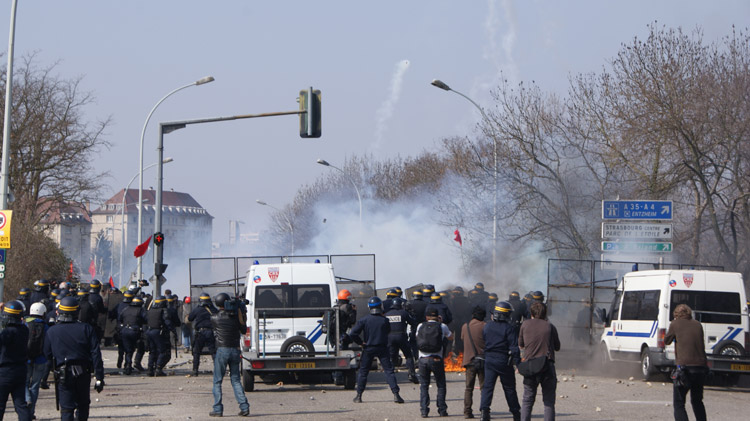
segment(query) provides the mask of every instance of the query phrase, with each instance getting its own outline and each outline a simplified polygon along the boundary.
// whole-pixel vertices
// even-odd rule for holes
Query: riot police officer
[[[31,303],[30,300],[30,294],[31,290],[28,288],[21,288],[19,291],[18,296],[15,300],[22,303],[24,307],[24,316],[28,315]]]
[[[493,321],[486,324],[483,330],[483,337],[485,341],[485,380],[482,388],[480,408],[482,421],[490,420],[490,412],[496,381],[499,376],[509,409],[515,421],[520,420],[520,406],[516,390],[516,380],[513,365],[517,364],[520,359],[520,351],[518,345],[518,334],[515,328],[509,323],[512,307],[508,302],[502,301],[497,303],[493,313]]]
[[[102,298],[101,293],[102,284],[99,280],[95,279],[90,282],[88,299],[93,311],[93,318],[92,325],[100,341],[104,334],[104,329],[98,324],[99,315],[107,313],[107,309]]]
[[[116,307],[109,311],[108,318],[115,321],[115,330],[113,338],[118,348],[117,369],[122,368],[125,351],[124,344],[122,340],[122,327],[119,321],[119,316],[124,310],[130,306],[133,296],[132,292],[128,289],[123,295],[122,301],[118,303]]]
[[[187,320],[193,323],[194,331],[194,339],[192,351],[193,359],[193,369],[192,374],[196,377],[199,373],[199,368],[201,352],[204,346],[208,346],[210,352],[213,358],[216,352],[215,340],[211,322],[211,316],[218,311],[213,305],[209,294],[204,293],[199,296],[199,305],[191,311]]]
[[[437,292],[433,292],[430,298],[430,303],[427,305],[426,310],[433,308],[437,310],[442,322],[447,325],[451,323],[453,319],[452,313],[446,304],[442,300],[443,297]]]
[[[398,294],[395,288],[390,288],[386,293],[386,300],[383,301],[383,309],[384,313],[387,313],[390,309],[393,303],[393,299],[398,297]]]
[[[133,367],[140,372],[145,371],[145,369],[142,365],[142,361],[146,351],[147,345],[146,334],[147,324],[143,324],[141,331],[137,338],[136,345],[136,350],[133,363]],[[144,308],[144,303],[142,298],[138,296],[134,296],[132,299],[132,305],[137,307]]]
[[[80,305],[74,296],[65,296],[58,305],[58,320],[56,324],[48,329],[45,339],[44,348],[45,356],[54,363],[58,385],[59,400],[62,420],[74,420],[74,410],[77,410],[77,421],[87,421],[89,413],[91,373],[92,369],[96,379],[95,390],[100,393],[104,386],[104,369],[98,340],[92,326],[86,323],[77,322],[77,314]]]
[[[462,287],[458,286],[451,291],[452,299],[453,326],[449,326],[453,332],[458,333],[459,334],[454,334],[455,340],[455,348],[460,350],[463,349],[463,341],[460,334],[462,326],[472,319],[472,309],[468,299],[465,295]]]
[[[388,336],[388,348],[391,360],[394,367],[398,366],[399,355],[399,351],[403,352],[405,359],[405,364],[408,370],[408,376],[410,381],[415,384],[419,383],[416,373],[413,355],[411,351],[411,347],[408,342],[407,331],[407,325],[416,330],[415,320],[408,312],[403,309],[403,299],[395,297],[390,310],[384,314],[390,323],[390,332]]]
[[[356,388],[357,394],[353,401],[358,404],[362,402],[361,396],[365,388],[372,361],[377,357],[385,373],[386,380],[390,387],[394,397],[394,402],[401,404],[405,402],[399,394],[400,390],[396,380],[393,367],[388,352],[388,337],[390,330],[390,322],[383,315],[381,298],[371,297],[368,302],[369,314],[357,322],[351,332],[352,339],[363,345],[363,351],[361,357]],[[359,338],[360,332],[364,337]]]
[[[172,334],[173,338],[171,344],[172,342],[175,344],[175,348],[178,348],[179,340],[179,336],[176,328],[180,328],[182,324],[179,316],[178,309],[179,297],[175,294],[165,295],[167,299],[167,308],[168,314],[172,322],[173,329]]]
[[[30,303],[33,304],[37,302],[42,302],[42,300],[49,298],[49,281],[41,279],[34,282],[34,290],[30,296]]]
[[[166,306],[166,298],[163,296],[158,296],[154,301],[147,313],[147,322],[148,330],[146,333],[149,348],[148,371],[148,376],[167,376],[163,369],[169,361],[171,357],[171,348],[169,338],[170,333],[174,328],[172,321]]]
[[[97,314],[91,301],[88,299],[89,293],[88,289],[84,287],[77,291],[77,295],[79,302],[79,309],[78,313],[79,321],[81,322],[90,324],[96,331],[96,326]]]
[[[5,412],[8,396],[11,395],[19,420],[31,420],[31,413],[26,401],[26,378],[27,346],[29,334],[29,328],[23,324],[24,307],[22,303],[16,300],[5,304],[1,318],[6,327],[0,331],[0,419],[2,419]]]
[[[133,364],[133,356],[138,339],[141,335],[142,327],[146,322],[146,312],[137,301],[131,299],[129,303],[119,303],[127,305],[118,312],[117,321],[117,325],[119,329],[120,339],[124,353],[124,374],[128,375],[132,374]]]
[[[395,289],[398,298],[403,298],[403,291],[401,287],[397,286],[393,289]]]
[[[423,300],[424,293],[418,289],[412,293],[412,300],[407,303],[407,309],[414,319],[416,324],[419,325],[425,321],[425,313],[428,303]],[[409,340],[412,350],[412,355],[418,355],[418,350],[416,342],[415,329],[411,329],[409,336]]]
[[[487,303],[485,307],[486,312],[488,316],[487,315],[487,319],[484,321],[490,321],[491,318],[493,313],[494,313],[494,309],[499,299],[498,295],[495,293],[489,293]]]
[[[489,294],[485,290],[484,284],[481,282],[477,282],[474,287],[469,293],[469,297],[470,303],[472,308],[478,306],[482,308],[486,308],[486,304],[488,299]]]
[[[520,325],[526,312],[526,307],[525,302],[521,300],[520,295],[518,291],[512,291],[509,295],[508,301],[513,308],[510,318],[510,323],[515,327],[517,331],[520,329]]]

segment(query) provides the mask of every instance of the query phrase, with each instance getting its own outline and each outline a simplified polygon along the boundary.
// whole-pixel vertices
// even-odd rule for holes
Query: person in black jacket
[[[188,321],[193,323],[194,333],[195,336],[192,350],[193,360],[193,369],[192,374],[196,377],[199,373],[199,368],[201,352],[204,346],[208,346],[213,359],[216,353],[216,345],[211,320],[211,316],[218,311],[212,304],[210,295],[204,292],[199,298],[199,305],[191,311],[188,317]]]
[[[0,419],[2,419],[5,412],[8,396],[12,395],[13,403],[19,420],[31,420],[31,413],[26,401],[26,378],[27,346],[29,334],[29,328],[23,324],[22,318],[25,307],[18,301],[11,301],[4,306],[1,318],[6,326],[0,333]]]
[[[440,318],[441,322],[447,325],[451,323],[453,319],[452,313],[446,304],[442,302],[443,298],[438,292],[433,292],[430,298],[430,302],[426,308],[426,312],[433,308],[437,310]]]
[[[124,352],[124,374],[128,375],[132,374],[132,369],[133,355],[136,348],[136,344],[141,333],[142,327],[146,322],[146,312],[137,301],[130,300],[126,307],[122,308],[119,312],[117,317],[117,321],[120,332],[120,339],[122,344],[122,348]]]
[[[414,319],[408,312],[403,309],[403,299],[396,297],[392,299],[391,309],[384,314],[390,323],[390,332],[388,336],[388,349],[391,360],[394,367],[398,366],[399,350],[404,354],[405,364],[408,370],[408,377],[411,382],[417,384],[419,383],[416,373],[414,359],[407,337],[407,326],[410,326],[412,330],[416,329],[416,324]]]
[[[24,307],[23,315],[26,316],[29,314],[30,306],[31,306],[30,297],[31,290],[28,288],[21,288],[19,291],[18,296],[15,300],[22,303]]]
[[[483,336],[485,343],[485,379],[482,387],[480,408],[482,421],[490,420],[490,411],[497,379],[499,376],[506,400],[514,421],[521,420],[521,409],[516,390],[516,379],[513,366],[518,364],[520,360],[520,350],[518,344],[518,334],[513,326],[509,323],[512,307],[509,302],[501,301],[495,307],[492,321],[487,323],[483,329]]]
[[[425,313],[428,303],[424,299],[424,294],[419,288],[412,293],[412,300],[407,303],[406,308],[415,320],[417,326],[425,321]],[[418,354],[418,348],[416,342],[415,329],[410,331],[409,339],[409,343],[412,349],[412,355],[417,356]]]
[[[88,298],[89,303],[90,303],[94,313],[93,317],[92,328],[93,326],[99,340],[103,338],[104,334],[104,330],[102,326],[99,325],[99,314],[107,314],[107,309],[101,296],[102,284],[99,280],[93,279],[90,284],[90,288]]]
[[[148,376],[166,376],[166,372],[162,371],[171,358],[170,333],[174,328],[172,321],[166,306],[166,298],[163,296],[158,296],[151,307],[148,311],[146,316],[148,329],[146,335],[149,347],[148,372]]]
[[[48,280],[39,280],[34,282],[34,290],[30,296],[30,304],[33,304],[37,302],[41,302],[42,300],[49,299],[49,288],[50,288]]]
[[[223,409],[221,384],[226,373],[227,364],[229,366],[230,380],[235,396],[240,408],[239,416],[249,416],[249,404],[244,392],[241,382],[240,373],[241,354],[240,347],[240,337],[246,330],[244,309],[240,308],[236,311],[226,311],[225,306],[230,299],[229,294],[221,293],[214,298],[218,311],[210,317],[217,347],[214,362],[213,385],[214,404],[209,416],[216,417],[223,417]]]
[[[108,313],[108,318],[115,321],[115,331],[113,337],[114,341],[117,346],[118,350],[117,367],[118,369],[122,368],[125,352],[125,347],[122,338],[122,327],[119,321],[119,316],[123,311],[129,307],[134,296],[131,291],[126,291],[123,295],[122,301],[113,309]]]

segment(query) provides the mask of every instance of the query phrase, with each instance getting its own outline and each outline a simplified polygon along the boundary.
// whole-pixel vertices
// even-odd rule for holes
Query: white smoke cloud
[[[514,57],[514,50],[517,39],[517,21],[513,5],[510,0],[502,0],[502,15],[499,14],[496,6],[497,0],[488,0],[488,13],[484,25],[488,43],[484,50],[483,58],[490,61],[496,70],[493,80],[483,85],[484,89],[494,86],[504,77],[514,84],[520,82],[519,73],[519,69]],[[498,36],[498,29],[504,28],[502,35]],[[498,46],[498,37],[500,41]]]
[[[387,127],[387,123],[392,117],[395,106],[400,98],[403,79],[405,73],[408,69],[410,65],[409,60],[402,60],[395,64],[395,70],[392,76],[389,88],[389,94],[387,98],[381,105],[376,114],[375,141],[371,148],[375,153],[379,150],[383,141],[383,135]]]

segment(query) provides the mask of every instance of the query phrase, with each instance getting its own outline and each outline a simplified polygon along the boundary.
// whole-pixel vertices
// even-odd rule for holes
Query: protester
[[[39,302],[32,304],[29,315],[26,319],[26,324],[29,330],[29,334],[27,355],[28,361],[27,365],[26,386],[26,401],[29,408],[30,414],[33,418],[43,377],[49,374],[47,367],[48,362],[43,352],[44,340],[48,327],[45,319],[46,307],[43,303]]]
[[[473,395],[476,379],[482,389],[484,381],[484,352],[485,344],[483,336],[483,329],[486,323],[484,320],[486,316],[486,311],[480,307],[475,307],[472,313],[472,319],[467,323],[463,325],[461,332],[461,338],[463,342],[463,365],[466,369],[465,376],[464,413],[465,418],[469,419],[474,418],[472,407],[473,403]]]
[[[230,380],[235,396],[240,408],[239,416],[249,416],[249,404],[240,380],[240,368],[241,354],[239,344],[241,335],[245,333],[245,315],[232,312],[225,310],[225,303],[231,298],[225,293],[220,293],[215,298],[215,303],[219,311],[211,315],[211,321],[216,341],[217,349],[214,361],[213,388],[214,404],[209,416],[214,417],[223,417],[223,409],[221,384],[226,373],[227,365],[230,372]]]
[[[523,361],[529,361],[536,358],[545,357],[546,363],[539,373],[529,376],[524,376],[524,393],[522,401],[521,416],[521,421],[527,421],[531,419],[531,414],[537,393],[537,388],[541,383],[544,408],[544,421],[550,421],[555,419],[555,397],[557,381],[555,366],[555,351],[560,351],[560,342],[556,328],[546,320],[546,306],[539,302],[534,302],[530,308],[531,319],[524,321],[520,328],[519,339],[519,346],[523,351]]]
[[[447,325],[441,322],[439,308],[427,308],[425,315],[426,321],[418,326],[416,331],[417,345],[419,349],[419,360],[418,364],[420,387],[420,408],[422,418],[428,418],[430,399],[429,395],[430,379],[431,372],[435,377],[437,388],[437,404],[438,412],[441,417],[448,416],[446,398],[447,388],[444,367],[444,340],[451,341],[453,336]]]
[[[706,411],[703,402],[703,390],[707,375],[707,361],[705,352],[704,333],[701,323],[692,318],[692,310],[687,304],[680,304],[673,310],[674,317],[664,338],[664,345],[670,345],[673,341],[675,345],[675,363],[678,369],[684,371],[683,381],[675,379],[673,387],[673,397],[674,419],[678,421],[689,420],[685,407],[685,401],[688,391],[690,392],[693,411],[697,421],[706,420]]]

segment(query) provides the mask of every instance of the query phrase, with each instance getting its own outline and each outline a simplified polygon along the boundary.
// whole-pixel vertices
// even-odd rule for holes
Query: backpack
[[[45,330],[45,324],[40,322],[29,322],[28,325],[29,330],[28,345],[28,358],[32,360],[41,355],[42,355],[43,349]]]
[[[419,350],[426,353],[436,353],[441,351],[443,339],[442,324],[437,322],[424,322],[418,330],[416,339]]]

